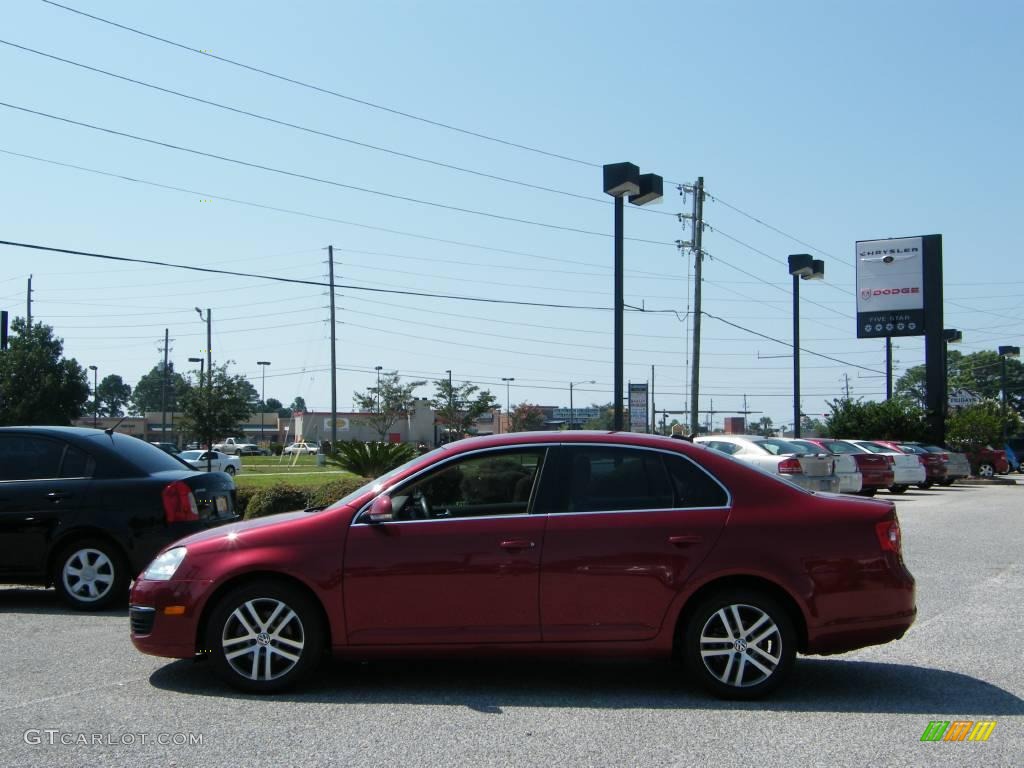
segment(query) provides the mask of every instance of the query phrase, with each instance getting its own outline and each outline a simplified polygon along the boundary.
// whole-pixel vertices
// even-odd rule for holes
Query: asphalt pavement
[[[965,486],[893,495],[903,528],[905,557],[918,582],[919,620],[901,641],[833,657],[800,657],[787,686],[765,701],[742,704],[711,699],[668,663],[579,661],[397,662],[329,665],[311,686],[277,697],[244,696],[220,684],[203,663],[163,660],[138,654],[130,644],[125,610],[94,615],[69,613],[50,590],[0,586],[0,766],[162,766],[463,766],[763,766],[1022,766],[1024,757],[1024,483],[1016,486]],[[921,742],[922,733],[932,720],[996,721],[986,742]]]

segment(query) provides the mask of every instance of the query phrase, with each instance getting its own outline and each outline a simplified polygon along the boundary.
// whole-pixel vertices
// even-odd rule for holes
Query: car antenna
[[[112,437],[116,429],[127,417],[127,415],[121,417],[117,423],[113,426],[103,430],[107,435]]]

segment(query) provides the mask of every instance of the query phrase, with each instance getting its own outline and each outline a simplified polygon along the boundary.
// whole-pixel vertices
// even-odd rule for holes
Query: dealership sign
[[[646,432],[648,428],[648,388],[647,383],[629,383],[629,410],[630,432]]]
[[[924,335],[924,282],[923,237],[862,241],[856,242],[857,318],[857,338]]]

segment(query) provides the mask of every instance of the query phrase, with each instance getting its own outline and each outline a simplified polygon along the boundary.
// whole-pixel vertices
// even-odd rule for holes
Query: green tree
[[[242,376],[228,374],[227,364],[214,367],[212,388],[207,386],[205,375],[201,386],[197,379],[189,380],[181,402],[182,416],[179,422],[181,430],[211,444],[214,440],[227,436],[241,434],[241,426],[251,412],[251,384]]]
[[[120,417],[125,415],[125,409],[130,406],[131,390],[130,385],[125,384],[121,376],[112,373],[100,381],[97,387],[96,398],[99,404],[98,409],[98,415],[108,417]]]
[[[12,333],[8,350],[0,353],[0,425],[24,425],[28,424],[67,425],[84,414],[90,393],[86,372],[75,359],[63,357],[63,339],[54,337],[52,327],[35,322],[28,331],[23,318],[15,318],[11,324]]]
[[[148,412],[160,412],[164,406],[163,391],[164,383],[163,364],[161,363],[152,368],[149,372],[142,376],[131,393],[131,412],[137,415],[142,415]],[[185,378],[174,370],[174,364],[171,360],[168,364],[166,384],[166,408],[168,412],[180,410],[188,384]]]
[[[446,428],[459,435],[472,432],[477,418],[492,408],[497,399],[487,390],[480,391],[479,387],[469,382],[458,384],[450,384],[446,378],[435,382],[435,395],[431,403],[441,424]]]
[[[864,402],[850,398],[833,400],[829,405],[831,411],[826,420],[827,435],[836,438],[885,439],[889,440],[912,441],[925,439],[927,431],[923,409],[907,399],[897,398],[881,402]]]
[[[756,422],[751,424],[750,428],[753,434],[767,437],[775,435],[775,429],[773,426],[773,420],[767,416],[763,416]]]
[[[534,431],[541,430],[545,427],[546,418],[541,408],[537,405],[524,402],[513,408],[510,418],[510,431],[515,432]]]
[[[292,413],[288,413],[290,417],[295,412],[307,412],[307,407],[304,398],[300,396],[296,396],[289,408]]]
[[[613,403],[609,403],[602,405],[595,403],[590,407],[599,410],[599,416],[589,420],[583,424],[583,428],[589,430],[612,430],[614,423],[614,407]]]
[[[1000,401],[990,398],[976,404],[957,409],[950,413],[947,423],[947,443],[961,449],[973,450],[986,445],[1002,446],[1003,429],[1002,420],[1002,406]],[[1007,434],[1013,434],[1021,428],[1022,420],[1016,412],[1007,408]]]
[[[267,398],[262,409],[262,412],[280,412],[283,408],[281,401],[275,398]]]
[[[951,348],[947,355],[947,383],[950,390],[961,388],[966,389],[982,397],[996,399],[1001,396],[1002,372],[1002,362],[997,352],[986,350],[965,355]],[[1010,358],[1006,359],[1007,406],[1024,415],[1024,365],[1019,359]],[[895,393],[912,399],[923,407],[925,403],[925,365],[911,367],[895,382]]]
[[[399,419],[404,418],[413,411],[414,391],[427,383],[423,380],[402,383],[397,373],[381,374],[379,386],[370,387],[364,392],[355,392],[353,396],[356,407],[362,412],[357,419],[373,428],[384,441],[394,425]]]

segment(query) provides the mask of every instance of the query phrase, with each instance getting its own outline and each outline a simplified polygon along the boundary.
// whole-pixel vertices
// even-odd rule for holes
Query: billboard
[[[924,245],[922,236],[880,240],[856,241],[856,279],[857,287],[856,306],[857,338],[925,335]]]
[[[631,432],[648,432],[648,383],[629,383],[629,424]]]

